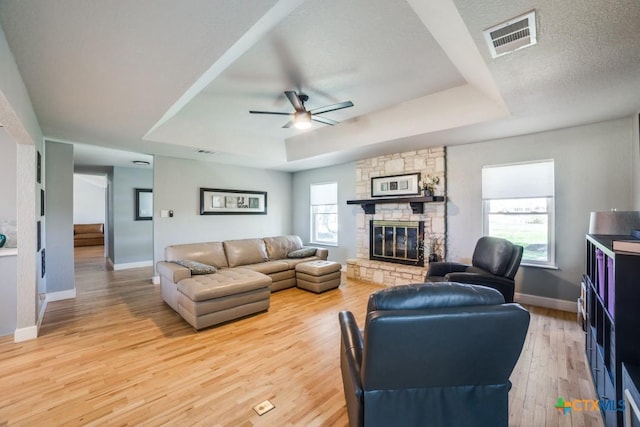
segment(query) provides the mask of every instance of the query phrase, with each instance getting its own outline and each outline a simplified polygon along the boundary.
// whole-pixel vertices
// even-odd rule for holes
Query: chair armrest
[[[358,327],[354,317],[352,313],[348,311],[343,311],[339,313],[339,320],[341,331],[341,344],[340,355],[343,384],[350,424],[351,425],[363,425],[364,410],[363,393],[361,373],[361,368],[363,356],[363,343],[362,334]]]
[[[449,262],[433,262],[429,264],[427,274],[427,278],[431,276],[439,277],[443,277],[449,273],[458,272],[464,272],[469,266],[464,264]]]
[[[507,303],[513,302],[515,284],[513,280],[499,276],[479,274],[477,273],[450,273],[444,276],[447,281],[477,285],[487,286],[496,289],[502,293]]]

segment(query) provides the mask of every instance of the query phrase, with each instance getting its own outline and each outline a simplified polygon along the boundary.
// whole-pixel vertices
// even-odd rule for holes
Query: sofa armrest
[[[458,272],[464,272],[469,266],[464,264],[449,262],[430,262],[427,273],[427,277],[443,277],[449,273]]]
[[[317,248],[315,256],[322,260],[327,260],[328,256],[328,249],[326,248],[315,247]]]
[[[191,271],[187,268],[180,265],[172,262],[161,261],[157,263],[157,270],[160,275],[165,277],[172,281],[175,285],[181,280],[191,277]]]

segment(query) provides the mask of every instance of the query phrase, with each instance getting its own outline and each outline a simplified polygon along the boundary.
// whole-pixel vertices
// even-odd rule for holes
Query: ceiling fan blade
[[[279,112],[261,111],[250,110],[249,113],[252,114],[264,114],[281,115],[291,115],[291,113]]]
[[[312,115],[316,114],[327,113],[325,112],[335,111],[340,109],[352,107],[354,104],[350,101],[346,101],[344,102],[338,103],[317,108],[313,110],[309,110]]]
[[[306,111],[303,104],[298,95],[295,91],[285,91],[284,93],[297,112],[301,112]]]
[[[290,128],[294,125],[294,121],[292,120],[290,121],[283,126],[282,128]]]
[[[315,121],[329,125],[336,125],[339,123],[338,122],[324,117],[318,116],[313,116],[312,114],[311,119],[311,120]]]

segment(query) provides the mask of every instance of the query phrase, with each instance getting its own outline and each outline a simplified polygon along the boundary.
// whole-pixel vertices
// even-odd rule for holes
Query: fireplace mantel
[[[397,204],[402,203],[409,203],[414,214],[422,214],[424,210],[424,203],[444,202],[445,198],[444,196],[423,196],[419,197],[406,197],[384,198],[369,199],[351,200],[347,200],[347,204],[360,204],[366,214],[375,214],[375,208],[376,204],[389,204],[393,203]]]

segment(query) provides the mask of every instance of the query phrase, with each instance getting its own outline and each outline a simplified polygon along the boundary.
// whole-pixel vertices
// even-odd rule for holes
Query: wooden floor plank
[[[339,310],[352,310],[359,324],[363,324],[368,295],[381,287],[376,285],[348,280],[338,289],[318,295],[297,289],[289,289],[272,294],[270,311],[205,330],[195,331],[161,300],[159,287],[150,283],[151,268],[109,271],[101,247],[76,248],[76,299],[49,303],[38,339],[14,344],[11,337],[0,337],[0,425],[120,425],[319,426],[344,426],[348,423],[339,365]],[[533,316],[523,352],[512,376],[513,386],[510,393],[510,426],[564,426],[603,425],[599,414],[587,412],[563,415],[553,408],[560,394],[566,399],[595,399],[584,353],[584,337],[573,314],[527,306]],[[265,399],[271,400],[277,408],[260,417],[251,408]]]

